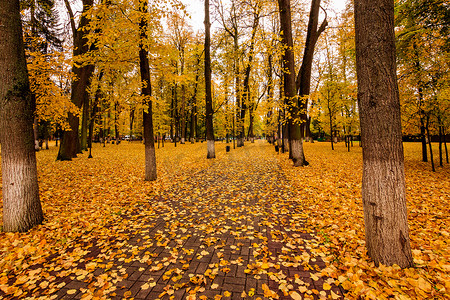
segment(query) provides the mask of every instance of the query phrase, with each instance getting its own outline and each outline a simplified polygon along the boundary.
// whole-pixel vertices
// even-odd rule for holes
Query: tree
[[[284,81],[284,94],[289,112],[289,118],[288,122],[289,130],[289,144],[290,157],[293,161],[295,166],[302,166],[305,164],[305,160],[303,151],[302,134],[301,136],[300,125],[301,119],[299,107],[297,103],[298,99],[296,91],[295,73],[294,64],[294,55],[292,35],[290,0],[278,0],[280,17],[280,23],[282,34],[281,42],[284,49],[283,57]]]
[[[70,15],[70,21],[73,37],[73,57],[81,56],[89,51],[89,47],[87,38],[89,31],[85,29],[89,25],[90,21],[86,13],[93,4],[93,0],[83,0],[83,11],[77,28],[75,24],[75,18],[68,0],[63,0]],[[75,76],[72,82],[71,96],[71,100],[79,109],[88,102],[88,93],[87,88],[94,70],[94,65],[90,64],[80,66],[79,64],[74,63],[72,69]],[[68,121],[71,130],[64,131],[60,147],[57,158],[59,160],[70,160],[75,157],[81,151],[80,142],[78,137],[79,117],[71,112],[68,113]]]
[[[215,143],[213,123],[212,93],[211,86],[211,57],[210,50],[211,46],[210,35],[210,31],[211,23],[210,25],[209,6],[209,0],[205,0],[205,42],[205,71],[204,69],[205,77],[205,87],[206,93],[205,97],[206,101],[206,128],[207,150],[207,158],[215,158],[215,148],[214,143]]]
[[[3,212],[3,230],[24,232],[43,221],[43,214],[39,197],[36,160],[34,149],[33,123],[35,106],[31,93],[26,64],[20,15],[19,1],[0,1],[0,23],[3,27],[0,31],[0,76],[2,83],[0,87],[0,135],[2,170]]]
[[[362,198],[364,207],[364,212],[366,244],[369,255],[377,265],[381,263],[388,265],[396,264],[402,267],[409,267],[413,264],[410,246],[405,193],[405,182],[403,148],[402,142],[399,95],[396,74],[394,23],[394,3],[390,0],[355,0],[355,21],[356,59],[360,118],[363,152]]]
[[[146,108],[144,108],[143,117],[144,131],[145,153],[145,180],[150,181],[156,180],[157,176],[156,169],[156,162],[153,127],[152,114],[151,87],[149,62],[148,57],[148,52],[143,44],[147,41],[147,32],[148,4],[147,0],[139,0],[139,11],[142,13],[139,25],[140,34],[139,47],[139,61],[142,87],[141,94],[144,98]]]
[[[422,1],[402,0],[396,2],[396,8],[397,57],[399,64],[399,70],[402,110],[402,115],[404,122],[403,128],[405,133],[416,134],[418,128],[420,132],[420,137],[422,144],[422,161],[427,162],[428,160],[426,144],[430,129],[436,122],[440,127],[447,114],[442,109],[446,105],[442,101],[445,97],[440,99],[439,94],[444,94],[445,89],[449,87],[448,80],[449,66],[448,59],[450,47],[448,36],[450,21],[450,9],[444,0],[435,1],[427,0]],[[434,171],[434,163],[431,158],[431,163]],[[433,155],[430,146],[430,158]]]

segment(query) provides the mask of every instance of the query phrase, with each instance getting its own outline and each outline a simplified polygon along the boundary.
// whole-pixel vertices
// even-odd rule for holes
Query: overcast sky
[[[193,26],[194,31],[204,31],[204,23],[203,25],[204,17],[204,0],[181,0],[186,6],[187,10],[191,16],[190,24]],[[346,0],[331,0],[329,7],[338,12],[344,9],[345,7]],[[327,14],[334,15],[331,11],[327,9]],[[226,3],[227,0],[222,1]],[[212,18],[210,22],[213,22]],[[213,28],[215,24],[212,24]]]

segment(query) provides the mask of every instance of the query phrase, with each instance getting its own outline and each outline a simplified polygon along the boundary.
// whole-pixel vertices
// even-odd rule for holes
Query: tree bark
[[[152,116],[152,101],[150,100],[151,94],[150,68],[149,67],[148,52],[145,48],[144,43],[147,39],[147,28],[148,6],[148,0],[139,0],[139,10],[142,15],[139,25],[140,34],[139,47],[139,57],[141,80],[142,87],[141,90],[141,95],[145,97],[144,104],[143,118],[144,132],[145,156],[145,181],[154,181],[157,177],[156,160],[154,138]]]
[[[85,27],[89,24],[90,20],[84,13],[93,5],[93,0],[83,0],[83,12],[81,15],[78,28],[76,28],[73,14],[68,0],[64,1],[69,12],[72,31],[73,33],[73,56],[75,57],[87,53],[89,49],[87,42]],[[70,127],[70,131],[63,131],[62,138],[57,158],[57,160],[70,160],[75,157],[81,152],[80,141],[78,137],[79,117],[69,112],[68,117],[68,122]],[[80,110],[84,103],[89,100],[87,89],[91,77],[94,71],[94,66],[90,65],[79,67],[74,64],[72,68],[75,78],[72,82],[71,96],[71,100]]]
[[[39,197],[36,160],[33,125],[35,105],[30,88],[24,49],[22,28],[20,16],[19,0],[0,1],[0,23],[1,27],[0,34],[0,86],[0,133],[2,176],[3,210],[3,231],[24,232],[36,225],[41,224],[43,220],[43,214]]]
[[[211,88],[211,68],[210,45],[210,27],[209,4],[209,0],[205,0],[205,22],[204,20],[205,28],[205,47],[204,45],[205,53],[205,71],[204,69],[205,77],[206,105],[206,128],[207,150],[207,159],[215,158],[215,143],[213,123],[212,93]]]
[[[101,71],[98,77],[98,80],[99,84],[97,87],[93,103],[92,114],[89,119],[88,138],[89,155],[88,158],[93,158],[92,153],[93,130],[95,124],[95,120],[99,111],[99,103],[101,95],[101,93],[100,82],[103,76],[103,71]]]
[[[433,153],[432,148],[431,138],[429,128],[429,126],[430,118],[429,113],[426,118],[426,125],[425,129],[426,129],[428,144],[429,145],[430,159],[433,173],[434,172],[436,171],[435,168]]]
[[[404,160],[401,127],[399,93],[396,75],[396,57],[394,29],[394,2],[390,0],[355,0],[355,15],[356,61],[361,131],[363,150],[363,163],[362,196],[364,211],[366,245],[369,255],[377,265],[381,263],[387,265],[397,264],[401,267],[409,267],[413,265],[410,245],[405,192]]]
[[[289,150],[290,157],[293,161],[295,166],[301,166],[305,165],[305,159],[303,151],[302,136],[300,125],[300,112],[297,104],[298,100],[296,89],[294,61],[293,41],[292,37],[291,18],[290,0],[278,0],[280,17],[280,26],[282,31],[281,42],[285,50],[283,54],[284,69],[284,93],[285,99],[289,112],[289,118],[288,122],[289,130]]]
[[[440,125],[438,126],[439,130],[439,144],[438,148],[439,154],[439,164],[442,168],[443,164],[443,158],[442,143],[443,145],[442,136],[443,126]]]
[[[445,126],[443,129],[444,142],[443,140],[444,144],[444,146],[446,157],[446,163],[449,163],[448,151],[447,146],[446,137]]]

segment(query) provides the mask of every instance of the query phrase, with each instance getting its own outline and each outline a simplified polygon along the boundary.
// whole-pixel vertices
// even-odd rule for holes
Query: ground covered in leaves
[[[121,298],[158,299],[343,299],[343,292],[350,299],[446,299],[450,296],[448,211],[450,173],[448,165],[433,174],[427,164],[419,162],[420,154],[419,144],[405,144],[409,221],[415,267],[403,270],[396,267],[375,266],[366,255],[364,245],[364,228],[360,193],[361,165],[361,149],[355,145],[349,154],[341,144],[333,152],[326,143],[305,143],[305,152],[311,166],[293,169],[285,154],[277,154],[271,145],[262,141],[225,153],[225,143],[216,143],[216,160],[206,160],[206,145],[202,143],[181,145],[168,144],[157,150],[158,181],[143,182],[143,144],[125,143],[103,147],[95,144],[92,160],[85,154],[71,162],[55,162],[56,148],[38,152],[39,183],[45,218],[44,223],[27,233],[0,233],[0,298],[83,299]]]

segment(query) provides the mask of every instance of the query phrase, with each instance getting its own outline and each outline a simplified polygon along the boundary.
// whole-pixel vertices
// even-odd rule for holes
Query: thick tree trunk
[[[303,152],[302,137],[301,129],[299,123],[301,115],[297,104],[298,100],[296,89],[294,62],[293,41],[292,37],[291,18],[290,0],[278,0],[280,15],[280,25],[282,32],[281,41],[285,49],[283,54],[284,70],[284,91],[285,101],[288,106],[290,117],[288,121],[289,131],[289,151],[290,157],[293,161],[295,166],[302,166],[305,164],[305,160]]]
[[[139,57],[141,80],[142,87],[141,92],[142,96],[146,97],[144,104],[145,108],[143,114],[144,135],[145,153],[145,181],[152,181],[156,180],[157,176],[156,162],[152,115],[152,101],[149,99],[151,95],[151,89],[150,72],[148,54],[144,47],[144,43],[147,39],[147,23],[145,14],[148,14],[148,0],[139,0],[139,11],[143,14],[139,26],[140,31],[139,50]]]
[[[410,246],[405,190],[404,160],[401,127],[399,94],[396,76],[396,69],[394,25],[394,2],[390,0],[355,0],[356,58],[358,89],[358,98],[363,149],[363,164],[362,197],[364,209],[365,232],[368,254],[374,261],[376,265],[380,264],[391,265],[396,264],[402,267],[411,267],[413,263]]]
[[[215,143],[213,123],[212,93],[211,88],[211,69],[210,46],[210,27],[209,4],[209,0],[205,0],[205,22],[204,20],[205,28],[205,47],[204,45],[205,53],[205,80],[206,102],[206,128],[207,150],[207,158],[215,158]]]
[[[33,125],[35,104],[31,93],[26,64],[20,15],[19,0],[14,0],[0,2],[0,22],[1,26],[0,35],[0,92],[0,133],[2,176],[3,210],[3,231],[23,232],[43,222],[43,214],[39,197]]]

